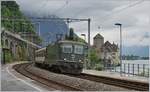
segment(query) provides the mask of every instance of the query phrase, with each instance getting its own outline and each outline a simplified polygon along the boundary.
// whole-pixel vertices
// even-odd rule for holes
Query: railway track
[[[125,88],[132,90],[141,91],[148,91],[149,89],[149,84],[147,83],[135,81],[128,80],[115,78],[102,76],[99,76],[87,74],[81,73],[83,74],[77,75],[65,74],[65,75],[78,78],[84,79],[100,83],[102,83],[106,84],[120,87]],[[29,65],[28,63],[26,64],[22,64],[16,65],[15,64],[14,69],[17,71],[25,76],[26,76],[43,84],[49,86],[47,87],[52,87],[58,90],[77,91],[82,91],[79,89],[75,88],[68,86],[67,86],[63,84],[58,83],[54,81],[46,79],[42,77],[36,75],[29,71],[28,72],[28,67],[32,67],[30,63]]]
[[[110,77],[100,76],[92,75],[83,73],[79,75],[73,75],[67,74],[68,76],[80,78],[89,80],[102,83],[112,85],[121,87],[133,90],[142,91],[148,91],[149,89],[149,83],[140,82],[136,81],[127,80],[123,79],[119,79]]]
[[[68,86],[58,83],[54,81],[50,80],[47,79],[36,75],[32,73],[27,70],[29,66],[30,68],[31,66],[31,64],[27,63],[23,64],[18,64],[13,66],[14,69],[18,72],[27,77],[39,82],[45,85],[50,88],[53,88],[57,90],[66,91],[80,91],[82,90],[78,89]]]

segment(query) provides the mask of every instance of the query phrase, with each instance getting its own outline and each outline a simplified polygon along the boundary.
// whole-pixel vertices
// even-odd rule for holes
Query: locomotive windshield
[[[62,52],[65,53],[72,53],[72,45],[67,44],[63,44],[62,47]]]
[[[81,45],[76,45],[74,46],[75,48],[74,53],[77,54],[83,54],[83,46]]]

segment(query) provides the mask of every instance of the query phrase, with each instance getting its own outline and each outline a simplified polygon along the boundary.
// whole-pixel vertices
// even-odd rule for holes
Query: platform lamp
[[[86,34],[81,34],[81,36],[83,36],[86,43]],[[87,69],[87,63],[85,59],[85,63],[84,64],[85,65],[85,69]],[[86,59],[86,58],[85,58]]]
[[[122,77],[122,24],[118,23],[115,23],[115,25],[120,27],[120,74]]]

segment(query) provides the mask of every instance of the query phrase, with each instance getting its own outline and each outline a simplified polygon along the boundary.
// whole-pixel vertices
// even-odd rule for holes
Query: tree
[[[24,31],[19,29],[23,26],[20,25],[24,24],[28,25],[27,30],[26,31],[30,32],[35,33],[35,31],[33,25],[30,20],[27,19],[20,10],[19,7],[19,5],[15,2],[17,1],[2,1],[1,4],[1,16],[4,17],[15,17],[23,19],[21,20],[23,21],[18,21],[6,20],[2,20],[2,27],[3,27],[9,31],[12,31],[15,27],[15,32],[19,32]]]
[[[91,64],[90,68],[97,70],[102,70],[103,69],[103,65],[101,61],[103,60],[99,59],[97,55],[96,54],[96,50],[93,48],[91,48],[90,54],[90,58]]]
[[[30,32],[31,34],[36,35],[35,29],[34,29],[33,25],[29,19],[25,17],[21,11],[20,12],[19,5],[15,2],[17,1],[2,1],[1,4],[1,14],[2,18],[8,17],[9,18],[14,18],[16,17],[22,19],[22,21],[12,20],[2,20],[1,22],[1,26],[7,30],[7,31],[11,31],[17,33],[24,32],[28,32],[28,33]],[[16,55],[12,56],[11,53],[11,51],[4,52],[4,53],[6,56],[6,61],[13,61],[13,59],[24,60],[22,59],[27,58],[23,55],[25,55],[25,50],[26,48],[23,49],[22,46],[25,46],[21,43],[16,49],[16,52],[18,53],[14,53],[18,55],[18,57],[14,56]],[[40,44],[42,40],[40,40],[42,39],[38,36],[37,35],[35,39],[36,43]],[[33,40],[35,36],[33,36],[31,39],[33,38]],[[26,38],[27,40],[27,37]]]
[[[74,40],[74,29],[72,28],[70,28],[69,35],[69,40]]]
[[[98,57],[97,57],[95,49],[91,49],[90,54],[90,60],[95,63],[99,62],[98,61]]]
[[[93,68],[98,61],[98,57],[97,57],[95,49],[91,49],[90,52],[90,59],[91,63],[90,61],[91,68],[92,66]]]

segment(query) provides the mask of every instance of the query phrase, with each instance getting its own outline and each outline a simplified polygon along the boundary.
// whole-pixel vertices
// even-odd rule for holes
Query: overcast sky
[[[91,38],[97,34],[98,33],[102,34],[104,37],[105,41],[108,40],[111,42],[115,41],[113,42],[119,43],[119,28],[113,24],[117,22],[121,23],[123,26],[122,30],[123,32],[123,44],[127,46],[131,46],[138,45],[138,46],[142,45],[146,46],[150,43],[149,39],[150,29],[150,0],[16,0],[20,6],[21,10],[30,15],[40,16],[57,15],[58,17],[81,18],[91,18],[92,22],[91,23]],[[80,22],[76,23],[71,23],[70,26],[74,28],[76,33],[79,35],[83,33],[87,34],[87,23],[85,22]],[[92,39],[91,40],[93,43]]]

